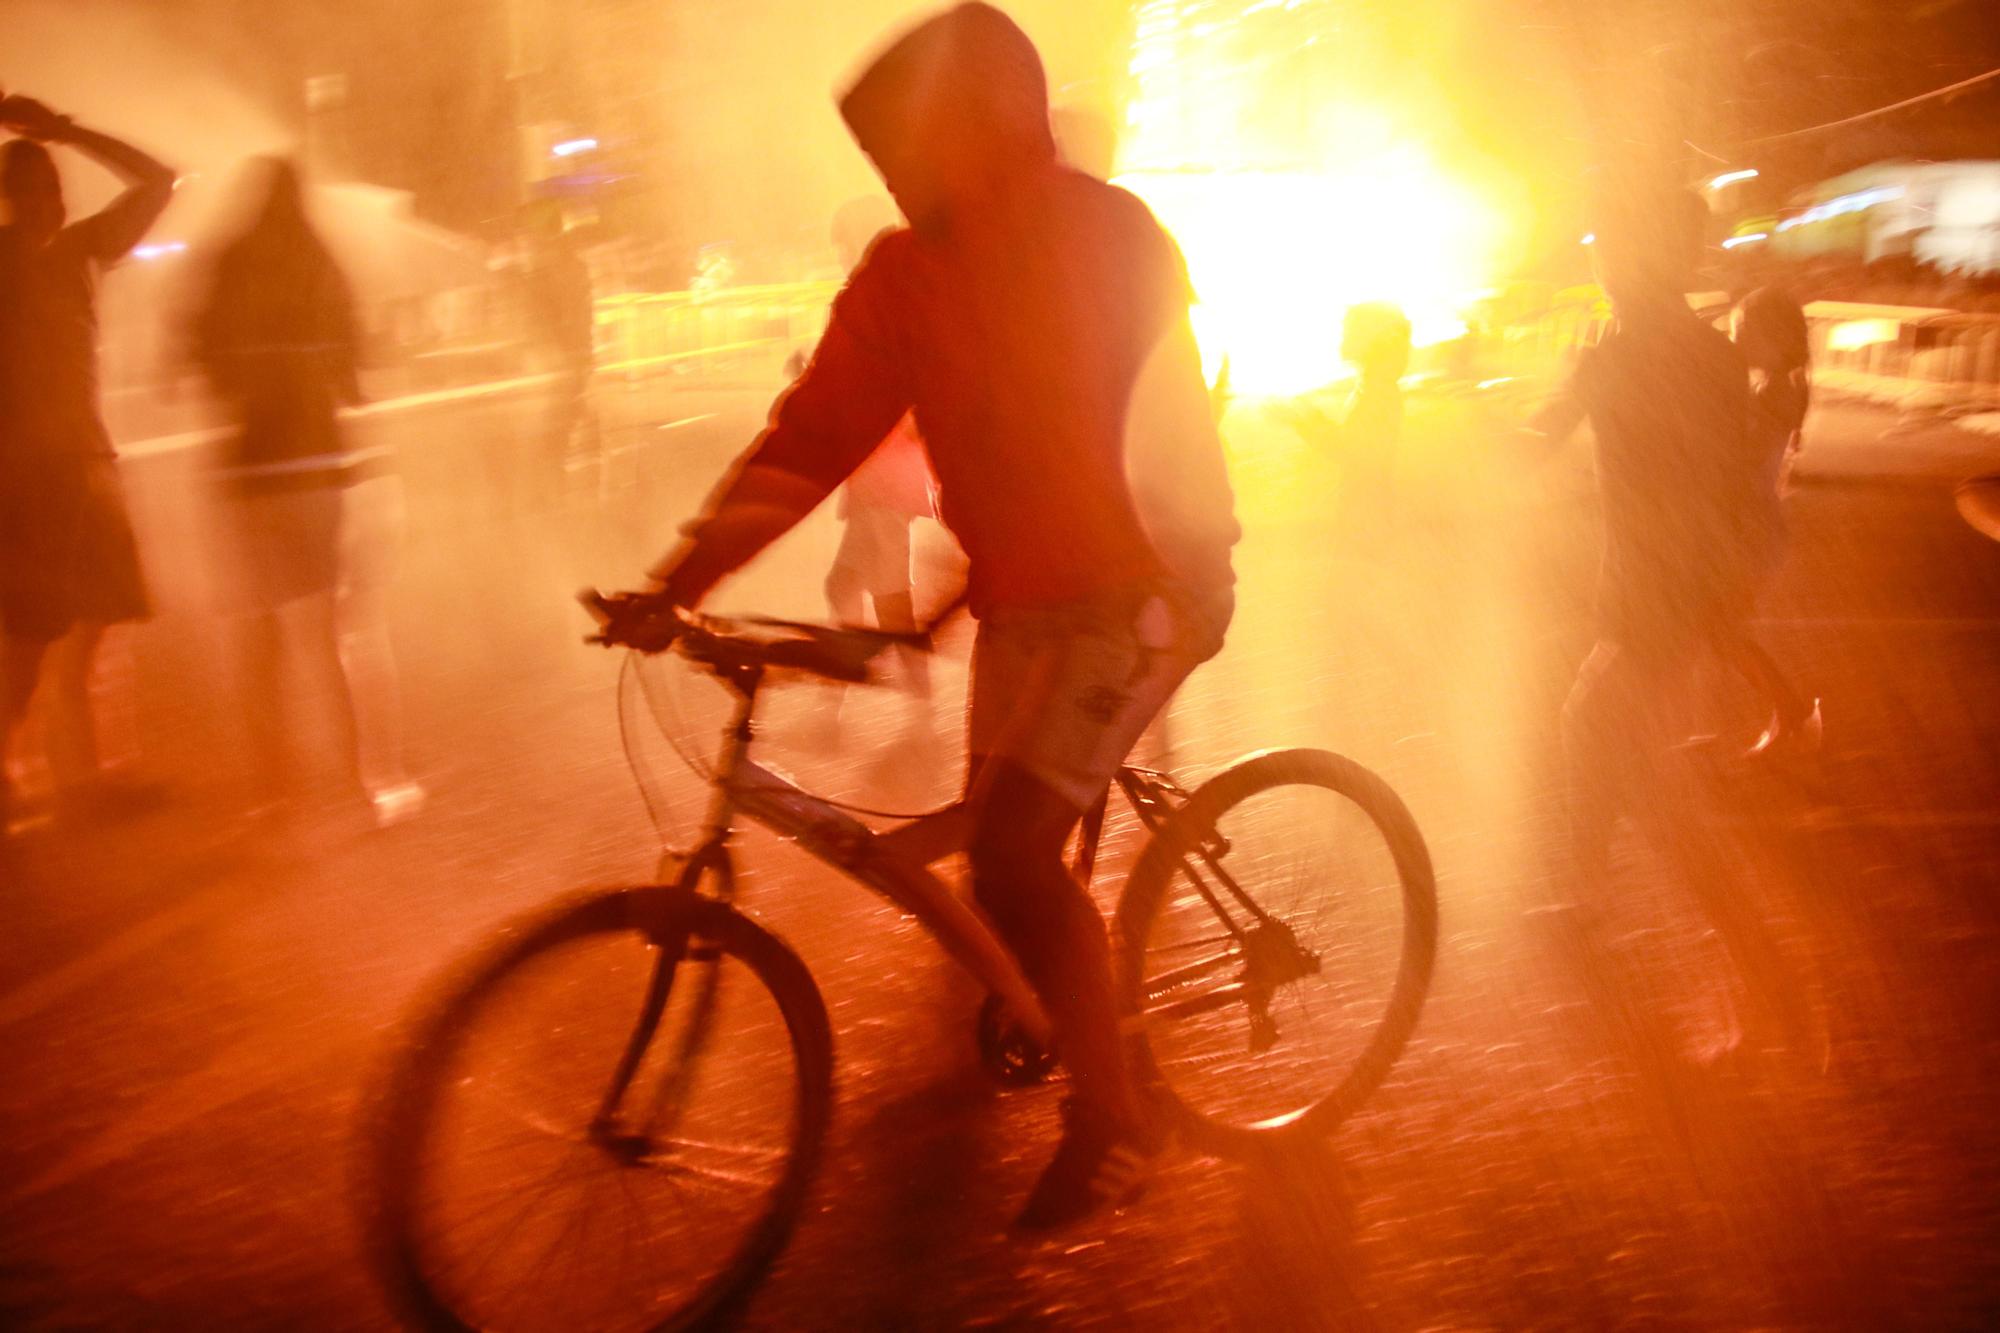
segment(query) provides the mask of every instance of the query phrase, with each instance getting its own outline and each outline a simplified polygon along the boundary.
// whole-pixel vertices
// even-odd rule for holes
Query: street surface
[[[1792,504],[1794,556],[1764,615],[1772,649],[1826,705],[1827,753],[1809,773],[1743,779],[1669,817],[1729,878],[1689,888],[1637,837],[1598,901],[1577,903],[1555,885],[1555,717],[1586,638],[1594,538],[1586,451],[1527,457],[1459,403],[1413,403],[1400,534],[1367,551],[1332,528],[1331,472],[1247,404],[1230,421],[1241,517],[1240,610],[1227,650],[1190,680],[1159,747],[1191,779],[1259,746],[1328,745],[1381,772],[1411,804],[1437,862],[1443,922],[1435,984],[1417,1035],[1385,1087],[1311,1158],[1262,1167],[1179,1159],[1137,1208],[1061,1244],[1023,1245],[1003,1229],[1053,1142],[1058,1089],[1001,1092],[979,1070],[970,1034],[979,997],[923,936],[878,902],[760,832],[744,838],[745,902],[810,964],[832,1014],[840,1072],[828,1163],[791,1245],[744,1315],[751,1329],[1988,1328],[2000,1307],[2000,784],[2000,551],[1958,523],[1949,487],[2000,456],[2000,441],[1847,408],[1822,410]],[[121,821],[31,829],[0,865],[0,1323],[11,1328],[371,1329],[391,1318],[359,1259],[355,1132],[395,1029],[428,979],[507,920],[576,886],[645,880],[659,852],[619,746],[615,657],[582,645],[576,587],[630,585],[757,425],[766,393],[661,382],[599,385],[603,456],[556,474],[529,461],[540,402],[505,394],[368,417],[356,429],[398,456],[409,510],[394,614],[414,768],[431,797],[420,818],[380,831],[342,780],[322,682],[299,681],[304,794],[253,819],[202,474],[193,450],[139,451],[127,469],[161,613],[114,655],[113,738],[161,800]],[[835,730],[823,691],[797,689],[769,714],[773,760],[839,796],[906,805],[950,794],[967,632],[948,633],[936,704],[947,764],[870,748],[898,730],[899,697],[856,691]],[[813,617],[837,529],[824,512],[723,591],[717,606]],[[1790,1049],[1710,1060],[1762,991],[1805,1014]],[[656,736],[642,755],[678,821],[694,818],[700,788]],[[711,744],[718,700],[685,677],[684,743]],[[949,579],[950,553],[935,531],[920,544],[927,577]]]

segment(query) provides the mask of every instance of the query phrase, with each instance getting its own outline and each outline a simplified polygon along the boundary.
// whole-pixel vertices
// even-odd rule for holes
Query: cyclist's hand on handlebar
[[[579,594],[579,600],[598,623],[598,632],[588,637],[586,642],[609,646],[624,646],[648,653],[662,652],[669,648],[687,625],[685,613],[669,596],[659,591],[621,592],[606,594],[587,589]]]

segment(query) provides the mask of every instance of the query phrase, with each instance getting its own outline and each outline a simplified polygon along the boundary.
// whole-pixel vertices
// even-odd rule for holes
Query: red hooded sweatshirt
[[[1034,47],[1010,19],[984,4],[963,4],[916,27],[872,64],[839,104],[843,117],[914,225],[883,236],[849,277],[807,371],[784,397],[715,507],[725,509],[744,474],[758,468],[786,474],[794,503],[807,504],[830,493],[912,409],[939,483],[940,515],[969,555],[972,609],[1069,601],[1169,572],[1142,524],[1126,475],[1125,426],[1134,383],[1161,336],[1185,317],[1190,292],[1177,247],[1136,197],[1058,164],[1049,127],[1044,76]],[[698,528],[667,586],[696,596],[755,552]],[[1227,548],[1236,536],[1221,480],[1221,517],[1219,578],[1227,581]],[[1222,478],[1218,443],[1208,485]]]

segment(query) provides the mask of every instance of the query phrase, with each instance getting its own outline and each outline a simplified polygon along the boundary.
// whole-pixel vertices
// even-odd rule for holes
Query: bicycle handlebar
[[[854,627],[828,626],[761,616],[730,619],[702,616],[641,593],[604,594],[587,588],[577,598],[600,626],[585,642],[655,654],[671,649],[722,674],[771,669],[794,670],[844,683],[865,683],[871,661],[892,646],[932,651],[933,639],[929,632],[902,633]],[[744,633],[741,627],[751,627],[764,633]]]

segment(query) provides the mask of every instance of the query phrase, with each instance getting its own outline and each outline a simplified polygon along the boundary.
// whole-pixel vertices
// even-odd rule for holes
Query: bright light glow
[[[1227,356],[1234,390],[1250,394],[1289,394],[1335,380],[1347,372],[1338,359],[1339,324],[1346,308],[1360,301],[1393,300],[1412,321],[1412,341],[1421,346],[1461,336],[1465,328],[1457,313],[1484,273],[1465,261],[1481,212],[1415,156],[1323,172],[1133,172],[1118,180],[1148,202],[1184,250],[1199,303],[1192,315],[1211,377]]]
[[[1347,375],[1339,356],[1340,325],[1347,307],[1366,301],[1392,301],[1407,315],[1419,346],[1462,336],[1460,313],[1492,279],[1501,238],[1493,209],[1476,191],[1439,168],[1397,114],[1341,101],[1339,85],[1325,82],[1324,67],[1299,59],[1298,19],[1269,5],[1191,0],[1148,0],[1138,6],[1130,70],[1135,93],[1127,106],[1117,182],[1144,198],[1185,254],[1198,301],[1193,320],[1211,378],[1227,358],[1232,388],[1241,395],[1291,395]],[[1273,105],[1297,107],[1294,115],[1273,116]]]
[[[1792,217],[1779,222],[1777,230],[1783,231],[1865,209],[1902,196],[1904,192],[1902,186],[1884,186],[1859,191],[1821,202]]]
[[[557,157],[566,157],[593,150],[599,147],[598,141],[593,138],[584,137],[557,142],[550,149],[551,155]]]
[[[1757,232],[1727,238],[1720,243],[1723,249],[1732,249],[1742,246],[1765,241],[1769,239],[1769,233]]]
[[[1760,173],[1755,169],[1743,169],[1720,174],[1709,181],[1707,189],[1718,190],[1730,184],[1749,179],[1757,178]]]
[[[135,247],[132,252],[133,257],[142,261],[150,261],[169,255],[185,252],[187,248],[185,242],[175,241],[145,244]]]
[[[1595,243],[1595,237],[1594,232],[1584,234],[1580,239],[1580,244],[1588,246]]]
[[[1829,350],[1837,351],[1852,350],[1871,345],[1895,342],[1900,338],[1900,323],[1894,319],[1877,318],[1846,321],[1836,324],[1828,330],[1826,345]]]

